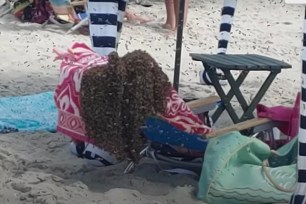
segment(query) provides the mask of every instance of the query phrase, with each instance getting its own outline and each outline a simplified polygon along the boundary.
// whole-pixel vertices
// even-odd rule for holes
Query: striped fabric
[[[90,36],[92,44],[92,48],[94,51],[102,56],[105,56],[117,49],[121,31],[122,29],[122,24],[126,7],[128,0],[89,0],[88,5],[88,10],[90,22],[89,21]]]
[[[303,31],[303,39],[302,62],[302,81],[301,94],[300,117],[300,127],[298,137],[299,142],[298,163],[298,181],[294,194],[293,194],[291,199],[290,204],[304,204],[306,201],[305,197],[306,191],[306,6],[305,8],[304,20]]]
[[[229,40],[233,17],[234,17],[235,9],[237,4],[237,0],[224,0],[224,4],[222,9],[221,12],[221,19],[219,32],[218,43],[218,48],[217,53],[220,54],[224,54],[226,53]],[[204,69],[200,74],[201,79],[201,83],[204,84],[211,85],[212,83],[206,71]],[[221,72],[220,74],[222,74],[221,70],[216,70],[219,72],[217,73]]]

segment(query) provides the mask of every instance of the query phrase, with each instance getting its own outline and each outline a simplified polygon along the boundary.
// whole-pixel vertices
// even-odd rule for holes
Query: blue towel
[[[0,98],[0,133],[32,131],[44,130],[54,132],[56,131],[57,117],[57,111],[53,97],[55,92],[45,92],[39,94],[23,96],[8,97]]]

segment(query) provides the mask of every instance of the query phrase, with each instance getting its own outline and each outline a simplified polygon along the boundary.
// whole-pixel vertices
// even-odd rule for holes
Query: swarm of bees
[[[97,146],[115,155],[120,160],[130,160],[136,162],[140,159],[139,152],[143,149],[147,139],[142,136],[140,127],[144,124],[146,118],[157,113],[163,114],[166,108],[167,103],[166,99],[171,89],[171,84],[167,76],[155,60],[147,53],[143,51],[136,50],[120,58],[116,52],[109,55],[109,60],[108,64],[92,68],[84,72],[82,79],[80,94],[81,113],[85,126],[87,135],[94,140]]]

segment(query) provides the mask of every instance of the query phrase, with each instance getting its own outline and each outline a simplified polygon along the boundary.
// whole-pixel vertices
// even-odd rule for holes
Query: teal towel
[[[33,131],[44,130],[48,131],[55,132],[56,128],[57,120],[57,111],[53,97],[55,92],[46,92],[32,95],[8,97],[0,98],[0,133],[6,133],[20,131]]]

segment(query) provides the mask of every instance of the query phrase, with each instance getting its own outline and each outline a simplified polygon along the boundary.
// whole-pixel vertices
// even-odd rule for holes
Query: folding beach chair
[[[233,131],[237,131],[241,132],[252,128],[250,135],[256,135],[260,132],[269,130],[271,125],[270,124],[272,121],[266,118],[254,119],[246,121],[227,127],[218,129],[205,135],[190,134],[180,130],[161,118],[153,117],[149,117],[146,121],[145,127],[142,128],[143,133],[149,140],[148,147],[146,148],[145,155],[153,159],[157,162],[165,162],[173,168],[181,168],[194,171],[199,174],[202,168],[203,158],[208,141],[209,138],[219,136]],[[181,153],[176,149],[184,148],[183,153]],[[275,122],[273,126],[278,126]]]
[[[175,101],[175,107],[185,107],[182,110],[178,108],[174,111],[171,111],[171,117],[167,117],[167,110],[165,115],[161,116],[154,116],[147,118],[144,125],[141,129],[143,134],[148,140],[148,144],[144,151],[140,152],[144,155],[155,160],[159,167],[163,169],[159,162],[166,163],[167,168],[178,168],[191,171],[198,174],[201,172],[204,154],[208,142],[208,138],[220,135],[233,131],[243,131],[247,130],[248,134],[252,135],[259,132],[270,130],[270,124],[275,122],[265,118],[248,120],[228,127],[212,131],[208,126],[208,123],[201,123],[195,115],[208,112],[217,106],[219,98],[215,96],[212,96],[207,98],[199,99],[184,103],[182,99]],[[126,172],[134,166],[132,161],[128,166]],[[277,122],[273,125],[276,126]]]
[[[87,5],[87,1],[72,1],[72,2],[65,0],[50,0],[50,2],[54,13],[55,14],[50,16],[49,21],[55,24],[60,26],[64,26],[66,22],[74,25],[67,31],[67,34],[73,32],[77,30],[81,27],[88,24]],[[83,7],[85,12],[83,12],[77,13],[75,9],[77,8],[75,7]]]

